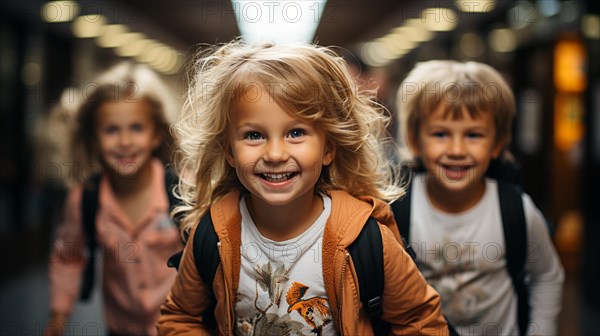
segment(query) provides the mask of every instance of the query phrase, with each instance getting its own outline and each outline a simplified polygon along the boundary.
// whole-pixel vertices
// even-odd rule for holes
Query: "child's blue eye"
[[[245,139],[248,139],[253,141],[260,140],[262,139],[262,135],[258,132],[254,131],[249,131],[251,132],[246,132],[244,136]]]
[[[447,136],[447,133],[445,132],[433,132],[432,135],[433,137],[442,138]]]
[[[106,126],[102,129],[105,134],[113,134],[117,132],[118,130],[119,129],[115,126]]]
[[[297,138],[302,136],[306,134],[306,132],[304,130],[300,129],[294,129],[289,132],[289,136],[292,138]]]
[[[479,138],[483,137],[483,134],[482,133],[472,132],[467,134],[467,137],[470,138],[474,139],[475,138]]]
[[[144,130],[144,126],[141,124],[135,124],[131,126],[131,130],[136,132],[140,132]]]

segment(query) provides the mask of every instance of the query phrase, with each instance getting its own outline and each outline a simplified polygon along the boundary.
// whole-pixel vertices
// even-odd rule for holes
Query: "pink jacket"
[[[166,266],[167,258],[181,249],[178,228],[168,223],[168,200],[165,187],[164,166],[156,159],[153,163],[153,197],[148,205],[146,212],[138,223],[132,223],[120,208],[106,176],[102,178],[99,187],[99,204],[96,223],[97,240],[103,254],[97,254],[97,264],[102,263],[102,281],[96,281],[95,286],[102,289],[105,319],[108,326],[113,332],[131,335],[151,335],[156,334],[155,324],[159,316],[159,307],[163,302],[176,276],[176,272]],[[85,267],[84,249],[85,245],[82,226],[81,203],[83,186],[79,185],[70,192],[65,207],[65,219],[58,231],[58,236],[53,248],[49,265],[51,304],[52,311],[70,314],[79,296],[82,273]]]

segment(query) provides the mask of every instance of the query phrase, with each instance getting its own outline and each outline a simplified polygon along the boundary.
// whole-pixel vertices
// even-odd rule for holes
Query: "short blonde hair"
[[[473,118],[480,113],[491,113],[496,127],[496,142],[508,145],[511,139],[511,133],[512,123],[515,116],[515,102],[513,94],[508,84],[497,71],[490,66],[479,62],[461,62],[449,60],[435,60],[417,64],[400,85],[397,96],[397,108],[400,115],[400,133],[404,159],[412,159],[408,146],[410,137],[415,139],[418,135],[420,123],[444,103],[447,114],[455,118],[460,116],[464,107]]]
[[[330,144],[335,146],[336,152],[333,162],[325,169],[315,187],[317,191],[325,192],[336,189],[344,190],[353,195],[368,195],[388,200],[396,199],[403,191],[394,184],[391,166],[383,150],[386,129],[389,119],[371,97],[358,89],[343,60],[328,48],[310,45],[247,44],[240,39],[221,46],[216,46],[198,55],[191,68],[189,79],[190,83],[182,114],[172,129],[178,145],[177,170],[182,177],[179,187],[179,196],[185,204],[175,210],[175,216],[182,212],[182,226],[184,230],[192,227],[215,200],[233,190],[245,191],[234,170],[226,161],[229,114],[232,104],[242,97],[251,87],[268,93],[280,106],[296,114],[298,118],[311,122],[325,131]]]

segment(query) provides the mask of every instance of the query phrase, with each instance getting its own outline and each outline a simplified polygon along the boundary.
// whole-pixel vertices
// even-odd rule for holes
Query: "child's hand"
[[[48,322],[44,331],[45,336],[62,336],[64,333],[64,328],[66,321],[67,323],[68,318],[67,314],[63,313],[56,312],[52,312],[50,320]]]

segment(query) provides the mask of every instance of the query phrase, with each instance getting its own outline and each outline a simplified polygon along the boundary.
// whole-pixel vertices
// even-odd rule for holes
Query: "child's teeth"
[[[281,173],[279,174],[261,174],[268,180],[274,182],[281,182],[286,180],[290,178],[293,174],[291,173],[287,173],[285,174]]]
[[[465,167],[453,166],[448,166],[449,171],[450,170],[457,171],[465,169]]]

